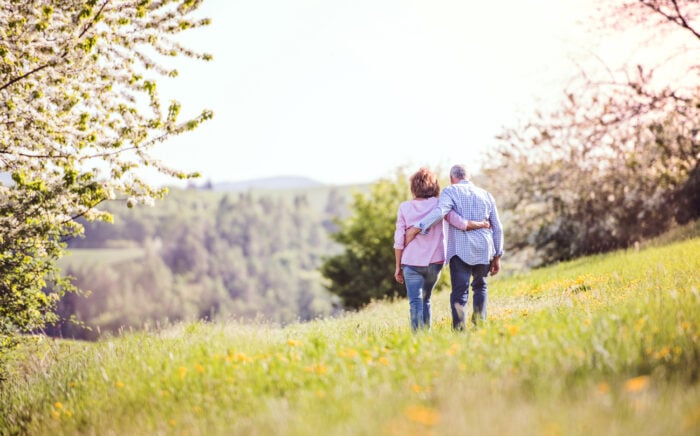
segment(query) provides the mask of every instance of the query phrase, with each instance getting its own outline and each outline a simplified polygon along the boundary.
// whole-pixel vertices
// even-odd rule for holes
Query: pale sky
[[[579,23],[589,19],[591,0],[503,0],[495,3],[458,0],[206,0],[200,14],[212,18],[212,25],[184,36],[185,45],[212,53],[215,60],[209,63],[181,60],[178,79],[159,83],[164,102],[174,98],[183,103],[183,115],[212,108],[215,118],[196,130],[158,146],[155,155],[176,168],[203,173],[202,181],[234,181],[284,175],[298,175],[337,185],[371,182],[393,174],[400,165],[412,169],[423,165],[447,168],[455,162],[478,164],[503,126],[513,126],[519,117],[527,117],[546,99],[559,98],[564,84],[577,71],[572,59],[589,50],[587,28]]]

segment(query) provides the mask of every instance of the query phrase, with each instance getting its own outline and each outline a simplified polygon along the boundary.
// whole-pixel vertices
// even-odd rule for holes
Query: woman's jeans
[[[440,275],[442,264],[431,264],[425,267],[417,266],[402,265],[403,274],[410,306],[410,319],[412,331],[415,331],[419,329],[430,328],[431,322],[431,297],[433,289]]]
[[[452,314],[453,328],[457,330],[461,330],[465,328],[465,309],[468,299],[470,280],[473,294],[473,310],[471,321],[475,325],[486,320],[487,316],[487,276],[489,272],[489,265],[470,265],[465,263],[456,255],[449,260],[452,291],[450,297],[450,302]]]

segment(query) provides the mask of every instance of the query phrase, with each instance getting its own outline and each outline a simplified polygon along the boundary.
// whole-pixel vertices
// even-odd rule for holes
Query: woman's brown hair
[[[426,168],[422,167],[410,177],[411,193],[417,198],[431,198],[439,195],[440,189],[438,178],[433,172]]]

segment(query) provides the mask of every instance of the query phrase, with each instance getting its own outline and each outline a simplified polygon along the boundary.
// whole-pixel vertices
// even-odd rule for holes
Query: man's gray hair
[[[467,180],[469,176],[465,165],[461,164],[457,164],[453,166],[452,167],[450,171],[450,177],[457,180]]]

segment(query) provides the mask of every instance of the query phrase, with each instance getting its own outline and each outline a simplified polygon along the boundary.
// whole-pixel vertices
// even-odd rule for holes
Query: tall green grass
[[[378,302],[357,313],[282,327],[261,323],[189,323],[151,331],[133,332],[89,344],[39,337],[28,338],[8,361],[5,379],[0,386],[0,432],[4,434],[290,434],[372,435],[439,434],[575,434],[700,434],[700,238],[664,246],[592,257],[490,282],[489,319],[485,326],[463,332],[451,331],[447,290],[435,294],[433,330],[412,335],[408,323],[408,304],[405,300]]]

